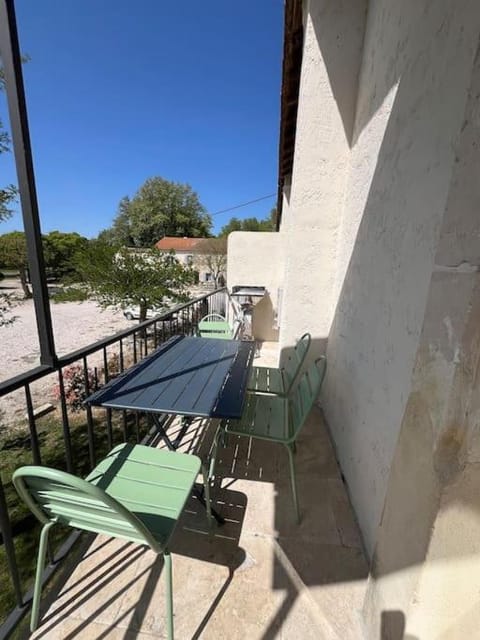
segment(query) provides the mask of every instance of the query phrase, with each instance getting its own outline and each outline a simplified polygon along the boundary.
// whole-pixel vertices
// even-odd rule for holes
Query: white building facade
[[[480,600],[477,583],[480,572],[480,185],[480,4],[472,0],[367,1],[287,0],[280,149],[280,217],[278,234],[260,234],[234,233],[229,237],[228,284],[262,284],[268,288],[270,301],[255,320],[260,338],[278,340],[283,357],[305,330],[313,334],[313,355],[327,352],[328,372],[321,403],[361,531],[372,570],[361,616],[367,638],[443,640],[480,637]]]

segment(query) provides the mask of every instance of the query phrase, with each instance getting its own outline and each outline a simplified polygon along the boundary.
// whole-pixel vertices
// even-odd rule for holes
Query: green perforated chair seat
[[[134,446],[122,444],[111,451],[85,479],[90,483],[104,490],[137,517],[149,530],[162,546],[166,545],[188,498],[201,466],[200,459],[195,456],[156,449],[139,445]]]
[[[285,387],[283,375],[281,369],[268,367],[257,367],[253,367],[248,383],[247,391],[261,392],[280,395],[285,395]]]
[[[234,435],[240,435],[281,442],[290,440],[287,400],[282,397],[250,394],[247,398],[245,409],[241,420],[229,420],[223,422],[223,427],[226,433]]]

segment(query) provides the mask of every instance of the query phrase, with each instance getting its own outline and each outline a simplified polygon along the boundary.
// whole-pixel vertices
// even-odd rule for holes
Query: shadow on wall
[[[269,341],[278,342],[279,336],[279,330],[274,328],[274,323],[275,319],[274,314],[274,309],[271,297],[268,290],[261,300],[255,305],[253,313],[253,334],[255,338],[261,341]]]
[[[373,78],[364,108],[360,101],[356,132],[357,137],[397,77],[398,87],[377,160],[375,171],[336,309],[328,342],[328,370],[323,396],[326,415],[370,556],[374,556],[373,574],[377,578],[424,562],[440,497],[440,483],[434,467],[432,427],[412,407],[410,434],[400,432],[411,390],[412,374],[425,314],[438,235],[446,205],[455,161],[454,148],[464,117],[467,92],[477,95],[479,90],[470,87],[474,38],[478,36],[478,9],[468,2],[391,2],[376,16],[375,33],[370,33],[370,40],[382,36],[382,41],[370,42],[369,50],[364,51],[364,72]],[[343,71],[334,61],[334,52],[321,30],[316,31],[327,64],[334,94],[341,95],[335,83]],[[382,639],[397,638],[390,629],[400,628],[401,611],[382,614]],[[403,469],[392,475],[392,459],[403,446]],[[390,503],[391,518],[384,517],[383,532],[378,528],[383,508]],[[455,543],[445,553],[451,557],[462,554]],[[397,33],[389,42],[388,33],[396,27]],[[478,512],[478,503],[467,505]],[[350,108],[339,103],[340,110]],[[400,595],[398,605],[405,605]]]
[[[311,363],[319,357],[326,354],[327,350],[328,339],[325,337],[313,337],[312,335],[310,346],[304,362],[300,371],[306,370]],[[285,366],[286,361],[293,353],[295,345],[283,346],[279,354],[279,366],[281,367]],[[298,335],[296,342],[300,339],[302,335]],[[327,364],[327,377],[328,375],[328,362]]]
[[[329,2],[322,1],[310,2],[310,17],[328,74],[330,85],[342,119],[346,139],[351,146],[353,136],[357,95],[358,81],[362,60],[362,50],[365,28],[367,9],[367,0],[358,0],[354,2]]]
[[[360,135],[404,72],[409,61],[409,36],[413,25],[420,21],[425,10],[424,3],[417,0],[388,1],[381,3],[386,6],[376,26],[379,35],[372,34],[373,25],[368,15],[366,0],[353,3],[338,2],[334,3],[322,2],[311,3],[311,20],[327,71],[330,85],[343,123],[346,138],[352,148]],[[376,45],[384,49],[382,56],[362,55],[363,44],[373,37],[376,38]],[[362,92],[362,87],[370,84],[373,90],[367,93]],[[404,55],[395,57],[395,47],[404,51]],[[390,62],[387,68],[383,68],[386,58]]]

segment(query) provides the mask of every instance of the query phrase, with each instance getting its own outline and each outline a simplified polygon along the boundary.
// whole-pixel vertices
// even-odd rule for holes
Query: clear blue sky
[[[217,0],[169,2],[165,0],[41,0],[15,0],[21,48],[32,60],[23,66],[42,226],[44,233],[54,229],[79,232],[91,238],[110,225],[121,196],[132,195],[145,179],[156,174],[170,180],[190,183],[209,213],[276,192],[283,15],[283,0]],[[266,216],[275,203],[275,197],[245,208],[213,217],[215,232],[232,217]],[[16,180],[12,158],[0,158],[1,184]],[[0,226],[0,233],[23,227],[19,213]],[[0,117],[7,122],[4,96],[0,105]]]

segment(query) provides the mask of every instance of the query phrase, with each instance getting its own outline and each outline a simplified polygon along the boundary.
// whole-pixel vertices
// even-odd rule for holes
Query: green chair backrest
[[[233,332],[228,322],[221,314],[209,314],[200,320],[198,324],[198,329],[201,337],[224,338],[232,338]]]
[[[47,467],[30,465],[19,468],[13,473],[13,483],[18,493],[41,523],[45,524],[50,521],[80,529],[101,533],[148,545],[157,553],[161,552],[161,547],[152,534],[137,517],[101,488],[68,473]]]
[[[295,380],[302,366],[309,349],[311,341],[311,337],[309,333],[305,333],[299,340],[294,348],[292,353],[290,354],[281,370],[282,371],[285,393],[288,394],[292,388]]]
[[[289,396],[289,413],[291,424],[292,439],[295,439],[303,425],[320,391],[326,372],[326,358],[323,356],[310,365],[309,369],[301,376],[298,384]]]

